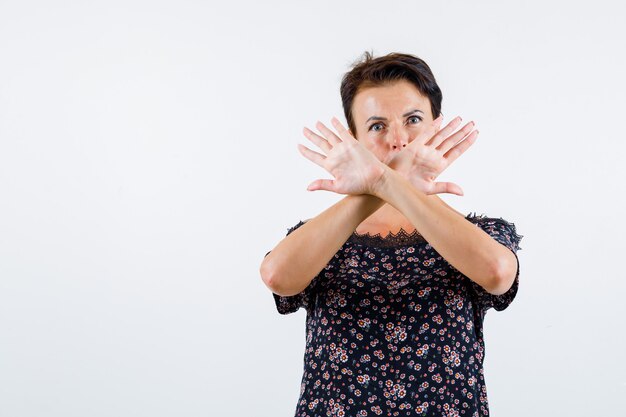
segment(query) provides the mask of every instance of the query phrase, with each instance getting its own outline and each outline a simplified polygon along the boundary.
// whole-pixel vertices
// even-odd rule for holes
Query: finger
[[[297,145],[298,149],[302,155],[313,162],[321,167],[324,167],[324,162],[326,158],[326,156],[316,152],[309,149],[305,146],[299,143]]]
[[[332,145],[324,138],[318,135],[312,131],[305,127],[303,129],[303,133],[309,140],[315,144],[327,154],[332,150]]]
[[[464,153],[470,146],[474,144],[478,137],[479,131],[475,130],[469,135],[446,153],[442,156],[447,159],[448,165],[455,161],[458,157]]]
[[[460,196],[464,195],[463,191],[459,185],[449,182],[438,182],[433,184],[433,194],[437,194],[446,193],[455,194]]]
[[[433,135],[440,131],[441,130],[441,126],[443,122],[443,115],[440,115],[440,117],[438,121],[436,123],[434,129]]]
[[[459,142],[470,133],[475,126],[475,124],[472,120],[461,129],[441,142],[440,144],[435,147],[443,153],[445,153],[451,148]]]
[[[437,131],[440,129],[441,124],[443,120],[443,114],[440,114],[437,118],[433,120],[432,124]]]
[[[352,141],[356,141],[356,140],[350,132],[350,131],[346,129],[336,117],[332,117],[331,121],[333,125],[339,134],[342,140],[350,142]]]
[[[409,147],[418,148],[423,146],[439,131],[443,118],[443,114],[441,114],[431,122],[427,124],[425,129],[424,129],[408,144],[407,148]]]
[[[318,129],[326,138],[333,146],[338,144],[342,142],[340,138],[333,132],[322,123],[319,121],[317,121],[316,126]]]
[[[320,179],[313,181],[307,188],[308,191],[324,190],[329,191],[335,192],[335,184],[334,180],[326,179]]]
[[[437,132],[426,144],[428,146],[432,146],[436,147],[455,130],[462,120],[461,116],[457,116],[456,118],[451,121],[442,129]]]

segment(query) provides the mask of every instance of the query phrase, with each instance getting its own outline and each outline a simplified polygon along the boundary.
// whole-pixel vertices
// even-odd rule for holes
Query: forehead
[[[389,84],[381,86],[363,88],[357,93],[353,101],[353,112],[355,119],[360,119],[364,120],[373,115],[380,116],[392,116],[397,113],[401,114],[409,110],[417,108],[427,113],[430,107],[430,102],[427,96],[421,94],[417,88],[411,83],[405,80],[399,80]]]

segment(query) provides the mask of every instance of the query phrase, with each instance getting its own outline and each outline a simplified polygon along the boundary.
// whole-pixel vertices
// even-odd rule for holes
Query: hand
[[[387,162],[388,166],[401,174],[410,181],[415,188],[426,194],[449,193],[463,196],[463,191],[458,185],[450,182],[434,182],[437,177],[455,160],[469,148],[475,141],[478,135],[478,130],[473,130],[474,122],[469,122],[461,129],[452,135],[452,133],[461,122],[461,118],[457,117],[447,124],[443,129],[439,130],[442,119],[441,115],[429,125],[427,129],[410,143],[401,151],[395,154],[391,160]]]
[[[333,117],[332,122],[339,134],[339,137],[318,120],[316,127],[325,137],[316,134],[305,127],[303,131],[304,135],[328,155],[323,155],[310,149],[299,143],[298,148],[303,156],[325,169],[334,176],[335,180],[323,179],[314,180],[308,187],[308,191],[325,190],[343,194],[371,194],[384,174],[389,168],[352,136],[348,130],[344,128],[338,120]]]

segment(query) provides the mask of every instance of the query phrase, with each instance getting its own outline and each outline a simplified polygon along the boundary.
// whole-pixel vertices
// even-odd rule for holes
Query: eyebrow
[[[371,120],[377,120],[386,121],[387,119],[383,117],[377,116],[371,116],[371,117],[367,119],[365,123],[367,123]],[[414,113],[419,112],[423,114],[424,114],[424,112],[418,109],[414,109],[414,110],[408,112],[402,115],[404,117],[408,116]]]

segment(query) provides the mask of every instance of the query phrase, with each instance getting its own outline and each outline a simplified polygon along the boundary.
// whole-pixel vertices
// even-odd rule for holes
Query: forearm
[[[384,201],[373,195],[366,194],[362,195],[348,195],[315,217],[311,218],[304,224],[284,238],[266,257],[261,265],[260,272],[265,283],[276,294],[285,296],[297,294],[307,287],[313,278],[319,274],[354,231],[358,225],[377,210],[384,205]]]
[[[463,218],[465,218],[465,215],[459,212],[446,203],[446,202],[437,195],[432,195],[433,200],[437,201],[438,202],[442,205],[450,210],[454,213],[462,217]]]
[[[449,263],[463,274],[489,291],[499,287],[499,267],[508,249],[501,245],[485,232],[461,216],[435,195],[427,195],[413,187],[409,182],[396,172],[388,169],[374,192],[376,196],[390,204],[400,211],[416,228],[436,251]]]

